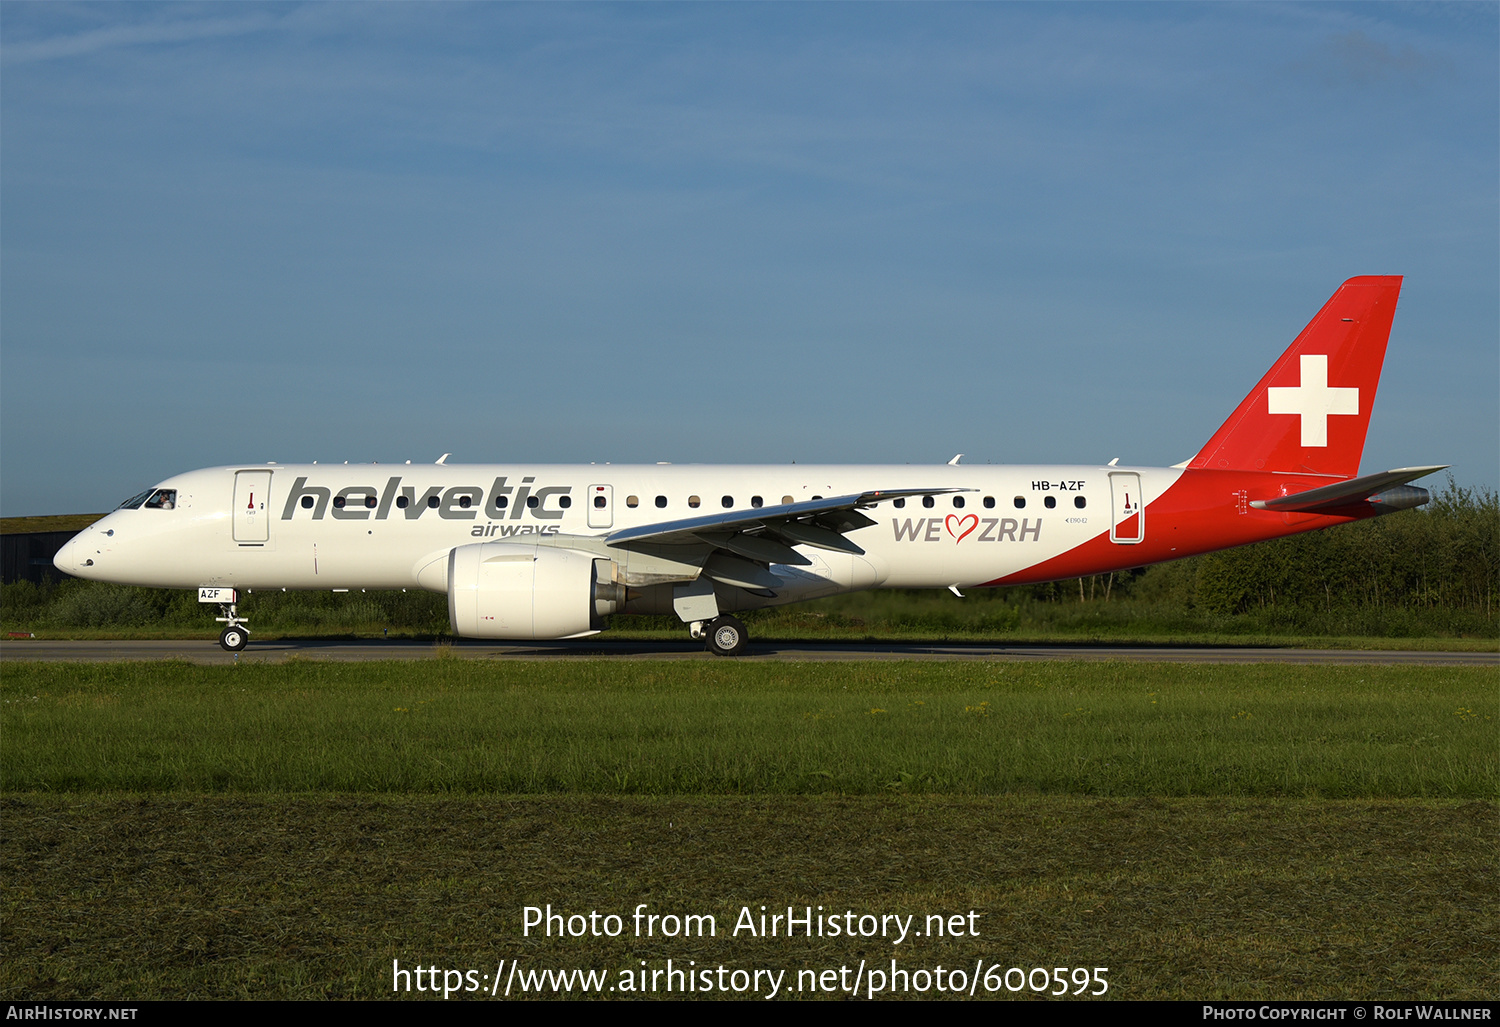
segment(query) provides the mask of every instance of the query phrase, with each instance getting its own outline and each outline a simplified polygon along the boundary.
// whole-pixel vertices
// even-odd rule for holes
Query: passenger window
[[[559,497],[558,503],[560,508],[567,509],[571,507],[571,497],[567,495],[563,495]]]
[[[1044,499],[1044,506],[1048,509],[1052,509],[1056,507],[1056,497],[1048,495]]]
[[[721,497],[721,504],[723,508],[728,509],[733,507],[734,503],[732,496],[725,495]]]
[[[699,496],[695,495],[691,495],[688,499],[688,506],[691,508],[698,508],[701,504],[701,500]]]
[[[301,499],[301,506],[306,509],[311,509],[315,503],[314,497],[310,495],[304,495]],[[397,504],[404,506],[405,497],[403,495]]]
[[[395,505],[400,509],[406,509],[409,504],[408,496],[402,495],[395,500]],[[304,506],[310,505],[307,501],[312,497],[304,497]],[[503,497],[501,502],[503,505]]]
[[[893,506],[899,509],[904,508],[905,504],[905,498],[897,498],[893,500]]]
[[[1018,509],[1024,509],[1026,505],[1026,499],[1022,496],[1016,496],[1014,499],[1014,506]]]
[[[428,508],[435,509],[439,507],[440,503],[439,497],[435,495],[428,496],[427,502]]]
[[[1086,498],[1082,495],[1074,497],[1074,504],[1077,509],[1084,509],[1086,506]]]
[[[336,509],[342,509],[345,507],[346,503],[345,497],[341,496],[338,496],[333,499],[332,504]]]
[[[472,497],[466,494],[459,497],[459,507],[462,509],[467,509],[471,507],[472,503]]]
[[[596,495],[593,500],[593,504],[596,509],[603,509],[606,505],[606,498],[602,495]],[[635,505],[634,503],[629,505]]]
[[[794,501],[793,497],[789,495],[784,495],[782,498],[782,505],[791,505]]]
[[[626,505],[630,508],[635,508],[639,506],[639,497],[634,495],[629,495],[626,499]]]
[[[964,497],[955,495],[952,500],[954,509],[962,509],[965,505],[965,501]]]
[[[665,508],[667,505],[667,498],[663,495],[658,495],[655,499],[655,504],[657,508]]]
[[[526,504],[529,509],[536,509],[540,504],[540,499],[536,496],[527,496]]]
[[[364,504],[366,508],[373,509],[377,507],[377,500],[373,494],[366,496]]]
[[[756,509],[763,507],[763,497],[756,495],[751,497],[751,506]]]
[[[995,506],[995,498],[987,495],[983,500],[983,506],[987,509],[993,509]]]
[[[498,496],[495,500],[495,506],[499,509],[506,509],[508,506],[509,500],[507,496]]]
[[[922,504],[924,508],[933,508],[935,505],[935,499],[931,496],[924,496],[922,499]]]

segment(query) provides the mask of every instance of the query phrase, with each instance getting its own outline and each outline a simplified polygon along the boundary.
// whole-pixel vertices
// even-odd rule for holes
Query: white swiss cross
[[[1359,390],[1355,388],[1328,388],[1328,355],[1305,355],[1300,356],[1301,384],[1297,387],[1268,387],[1268,413],[1300,415],[1301,447],[1327,447],[1327,419],[1329,415],[1355,415],[1359,413]]]

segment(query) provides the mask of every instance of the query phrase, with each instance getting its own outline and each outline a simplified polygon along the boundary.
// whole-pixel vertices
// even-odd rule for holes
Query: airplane
[[[1401,276],[1363,276],[1345,282],[1195,456],[1170,468],[1108,465],[961,465],[912,466],[484,465],[383,465],[233,465],[183,473],[142,492],[68,542],[54,559],[59,570],[76,577],[144,586],[198,589],[200,602],[220,605],[221,647],[238,652],[249,642],[248,620],[236,610],[241,593],[261,589],[425,589],[447,594],[451,629],[461,637],[514,640],[571,639],[597,634],[610,614],[675,614],[714,654],[741,654],[748,638],[738,612],[873,588],[971,588],[1029,584],[1125,570],[1422,506],[1429,492],[1408,483],[1447,466],[1408,467],[1357,477],[1371,411],[1402,281]]]

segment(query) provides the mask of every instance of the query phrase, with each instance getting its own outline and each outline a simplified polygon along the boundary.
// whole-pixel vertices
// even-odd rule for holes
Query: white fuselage
[[[81,534],[58,555],[57,565],[75,576],[159,587],[227,586],[243,589],[445,589],[448,551],[478,541],[548,542],[602,537],[620,529],[879,489],[962,489],[967,491],[882,502],[864,511],[876,524],[846,533],[863,557],[799,545],[808,566],[771,565],[785,583],[773,597],[748,598],[736,608],[775,604],[859,589],[971,586],[997,581],[1109,533],[1123,495],[1138,510],[1178,479],[1179,470],[1088,466],[308,465],[218,467],[179,475],[157,486],[176,491],[173,508],[118,509]],[[1134,545],[1120,545],[1118,567],[1135,566]],[[658,604],[631,604],[630,611],[657,612]]]

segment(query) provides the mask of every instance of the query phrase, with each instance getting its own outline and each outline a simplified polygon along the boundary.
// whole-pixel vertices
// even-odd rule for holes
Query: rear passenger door
[[[1136,544],[1144,541],[1144,503],[1141,489],[1140,474],[1133,472],[1113,472],[1109,474],[1112,508],[1110,540],[1119,544]]]

